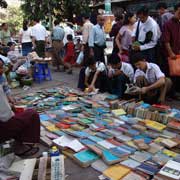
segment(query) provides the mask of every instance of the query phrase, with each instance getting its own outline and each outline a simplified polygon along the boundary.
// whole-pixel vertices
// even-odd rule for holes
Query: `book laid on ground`
[[[102,173],[102,172],[106,170],[109,166],[104,163],[101,159],[99,159],[97,160],[91,164],[91,167],[96,170]]]
[[[134,169],[140,165],[141,163],[132,159],[128,158],[130,159],[125,160],[119,163],[121,164],[128,167],[129,168]]]
[[[52,141],[56,144],[56,145],[62,149],[67,148],[69,148],[75,151],[76,152],[78,152],[86,148],[85,147],[83,144],[82,144],[76,139],[71,137],[71,136],[66,135],[64,136],[63,136]]]
[[[83,167],[87,167],[91,164],[98,159],[99,159],[99,156],[97,154],[90,150],[85,150],[74,154],[73,156],[75,161]]]
[[[104,176],[112,180],[119,180],[121,179],[128,174],[131,170],[128,168],[121,165],[116,165],[112,166],[106,169],[103,173]]]
[[[170,178],[174,180],[179,180],[180,178],[180,163],[179,163],[175,161],[171,160],[167,162],[159,172],[158,174],[163,175],[165,177]]]
[[[142,176],[134,172],[131,172],[128,174],[123,178],[120,180],[146,180],[146,178],[142,177]]]

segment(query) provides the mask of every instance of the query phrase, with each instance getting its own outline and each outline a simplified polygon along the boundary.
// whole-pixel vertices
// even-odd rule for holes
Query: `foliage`
[[[19,30],[22,26],[23,18],[23,13],[21,9],[19,8],[21,7],[13,6],[8,6],[7,9],[6,17],[2,20],[0,21],[3,22],[7,22],[11,30],[11,31],[15,32],[15,33],[19,31]]]
[[[86,12],[89,10],[88,8],[90,1],[91,0],[20,0],[24,2],[23,3],[21,7],[25,14],[29,19],[36,17],[42,20],[48,19],[50,16],[50,18],[55,17],[71,20],[73,19],[73,14],[80,15],[83,11]]]

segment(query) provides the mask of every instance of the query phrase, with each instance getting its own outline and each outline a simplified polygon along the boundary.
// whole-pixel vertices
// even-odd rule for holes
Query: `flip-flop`
[[[22,156],[32,156],[36,154],[38,151],[39,153],[39,147],[31,147],[33,148],[29,151],[23,154],[25,155]]]
[[[32,150],[33,146],[27,144],[26,146],[28,147],[27,150],[24,151],[20,153],[15,153],[15,155],[20,156],[22,156],[26,153]]]

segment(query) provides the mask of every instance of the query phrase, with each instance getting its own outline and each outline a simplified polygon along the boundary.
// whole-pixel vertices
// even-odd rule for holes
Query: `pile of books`
[[[34,108],[40,113],[41,125],[41,142],[50,147],[55,144],[65,155],[83,167],[92,167],[103,174],[107,179],[118,180],[120,179],[127,180],[153,179],[167,179],[174,178],[179,175],[178,167],[180,151],[180,110],[171,108],[166,106],[154,105],[147,104],[143,102],[136,102],[134,99],[130,100],[123,100],[119,101],[116,96],[108,94],[104,94],[88,95],[73,89],[66,87],[49,89],[42,91],[34,92],[25,96],[19,97],[19,105],[27,106],[25,108]],[[172,170],[167,168],[175,169],[172,174]]]

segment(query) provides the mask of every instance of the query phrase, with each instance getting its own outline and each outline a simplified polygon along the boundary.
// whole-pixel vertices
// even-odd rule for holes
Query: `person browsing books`
[[[148,63],[146,60],[145,56],[141,53],[137,53],[133,55],[132,61],[135,66],[137,69],[135,73],[134,80],[134,81],[139,88],[140,86],[141,90],[140,91],[142,95],[146,95],[146,98],[149,99],[156,101],[156,98],[158,98],[158,102],[160,103],[164,103],[165,101],[165,97],[168,91],[171,89],[172,83],[170,79],[165,77],[164,73],[160,70],[159,66],[153,63]]]
[[[134,70],[132,66],[129,64],[121,61],[120,57],[116,54],[112,54],[109,59],[108,64],[109,62],[110,68],[109,66],[108,76],[110,87],[110,91],[111,93],[116,95],[120,98],[122,98],[126,89],[126,84],[127,84],[133,81],[134,74]]]

